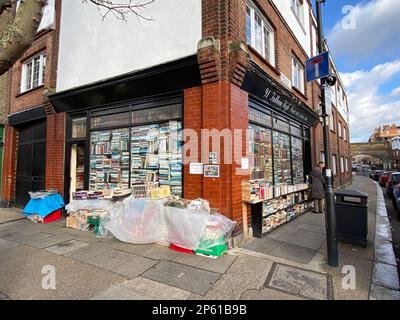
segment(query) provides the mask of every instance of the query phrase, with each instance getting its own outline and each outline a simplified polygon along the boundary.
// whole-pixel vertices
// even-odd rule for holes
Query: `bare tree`
[[[13,65],[31,45],[38,30],[43,14],[43,10],[48,0],[19,0],[19,5],[17,10],[17,4],[18,0],[0,0],[0,76],[9,70]],[[90,3],[96,6],[104,20],[110,14],[121,20],[126,20],[129,14],[134,14],[138,19],[151,20],[151,18],[145,16],[141,11],[146,7],[157,0],[146,0],[139,2],[131,0],[82,0],[83,3]]]

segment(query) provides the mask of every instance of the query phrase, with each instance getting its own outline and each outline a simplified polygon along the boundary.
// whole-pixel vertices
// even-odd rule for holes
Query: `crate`
[[[205,255],[213,256],[217,257],[222,255],[223,253],[227,251],[227,247],[224,243],[224,245],[220,245],[212,247],[205,249],[198,249],[194,252]]]
[[[60,220],[62,217],[62,209],[57,209],[59,210],[54,211],[42,219],[42,223],[44,224]]]

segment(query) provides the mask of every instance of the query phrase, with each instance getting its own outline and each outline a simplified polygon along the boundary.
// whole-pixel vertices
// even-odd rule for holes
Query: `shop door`
[[[31,125],[23,127],[19,129],[18,149],[17,160],[16,191],[15,201],[18,206],[25,206],[29,200],[29,191],[33,191],[33,192],[45,189],[45,174],[46,152],[46,121],[41,121]]]
[[[74,143],[70,145],[70,164],[69,162],[70,167],[69,188],[70,192],[69,193],[69,199],[72,199],[72,193],[77,191],[81,191],[85,189],[85,145],[84,141],[79,143]]]

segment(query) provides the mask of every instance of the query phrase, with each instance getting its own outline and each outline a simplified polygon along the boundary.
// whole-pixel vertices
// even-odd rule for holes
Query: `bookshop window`
[[[274,128],[275,128],[281,131],[288,132],[289,132],[289,123],[282,120],[278,118],[274,118]]]
[[[272,184],[273,182],[273,176],[272,147],[272,131],[269,129],[263,128],[259,126],[250,124],[249,128],[253,130],[253,139],[251,139],[250,152],[251,157],[253,164],[251,174],[251,180],[260,179],[264,179],[268,182]]]
[[[72,137],[73,139],[80,138],[86,138],[86,121],[87,121],[86,117],[81,117],[77,118],[73,118],[72,121]]]
[[[91,128],[94,129],[111,127],[124,126],[124,125],[128,126],[130,123],[130,116],[129,112],[123,112],[119,113],[111,114],[107,115],[97,116],[91,118]]]
[[[301,137],[303,136],[303,132],[302,128],[294,125],[291,125],[290,128],[291,134],[296,136]]]
[[[292,138],[292,155],[293,177],[293,184],[297,184],[304,183],[304,170],[303,149],[303,140],[293,137]]]
[[[155,122],[166,121],[170,119],[175,119],[182,118],[182,109],[180,104],[175,104],[177,105],[173,105],[148,109],[133,111],[132,114],[132,123],[136,124],[145,123]]]
[[[277,132],[273,132],[273,143],[274,165],[274,185],[287,184],[292,184],[291,170],[290,151],[290,137],[289,135]]]
[[[252,108],[250,108],[249,111],[249,121],[254,122],[260,124],[264,126],[271,127],[272,125],[272,116],[265,113]]]

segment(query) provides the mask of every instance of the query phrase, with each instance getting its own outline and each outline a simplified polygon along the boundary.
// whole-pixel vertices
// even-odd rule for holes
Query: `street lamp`
[[[336,216],[334,202],[334,197],[332,173],[330,155],[329,132],[328,118],[325,101],[325,93],[326,87],[337,81],[328,77],[321,78],[321,102],[323,122],[323,134],[324,146],[325,162],[326,166],[325,175],[326,211],[325,209],[326,221],[327,245],[327,251],[328,265],[332,267],[338,267],[338,252],[336,234]],[[324,44],[323,29],[321,9],[321,4],[326,2],[323,0],[316,0],[316,6],[318,30],[319,51],[321,54],[324,50]]]

